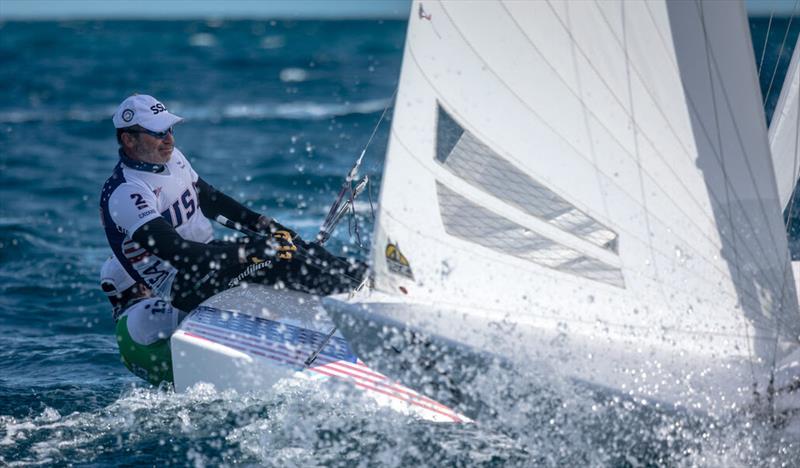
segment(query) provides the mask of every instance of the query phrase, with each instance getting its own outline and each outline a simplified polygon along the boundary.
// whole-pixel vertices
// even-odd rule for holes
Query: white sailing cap
[[[155,132],[163,132],[184,119],[167,111],[166,106],[151,96],[135,94],[125,99],[119,106],[113,117],[113,122],[116,128],[123,128],[138,125],[148,130]]]
[[[102,266],[100,278],[103,289],[108,295],[115,295],[120,294],[135,284],[135,280],[127,273],[116,257],[112,256],[107,259]]]

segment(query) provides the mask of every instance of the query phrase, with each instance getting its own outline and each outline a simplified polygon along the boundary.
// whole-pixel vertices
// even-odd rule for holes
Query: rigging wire
[[[399,84],[395,88],[377,123],[374,127],[371,134],[358,159],[357,164],[354,168],[357,171],[367,150],[371,144],[381,124],[385,118],[390,107],[392,107],[396,97]],[[359,247],[363,249],[364,247],[361,240],[359,229],[359,225],[355,210],[355,194],[351,189],[350,194],[350,221],[353,227],[352,230],[355,234]],[[369,194],[371,216],[374,222],[375,216],[370,191]],[[358,175],[352,172],[347,176],[350,183]],[[369,186],[368,182],[366,185]]]
[[[762,68],[767,47],[774,15],[774,5],[770,12],[770,16],[762,50],[758,68],[759,84],[760,86],[760,82],[762,73]]]
[[[796,9],[798,4],[798,0],[795,0],[794,4],[792,9],[793,13],[789,20],[778,54],[773,70],[768,87],[767,92],[764,98],[763,104],[767,103],[770,96],[776,75],[778,67],[780,63],[783,52],[791,27],[792,22],[794,18],[794,12]]]
[[[344,180],[337,196],[330,208],[317,236],[317,242],[324,243],[329,239],[343,214],[349,213],[348,229],[351,236],[355,234],[359,247],[363,249],[363,245],[361,241],[359,227],[355,210],[355,199],[365,186],[369,186],[369,179],[367,175],[354,186],[354,181],[358,179],[358,173],[364,157],[388,111],[392,107],[399,86],[395,86],[393,93],[382,112],[359,156],[349,171]],[[370,207],[372,220],[374,218],[374,209],[370,193]]]
[[[358,161],[360,162],[374,138],[380,125],[384,119],[389,109],[393,104],[397,94],[398,86],[395,86],[394,90],[378,121],[374,127],[372,132],[366,144],[363,149]]]

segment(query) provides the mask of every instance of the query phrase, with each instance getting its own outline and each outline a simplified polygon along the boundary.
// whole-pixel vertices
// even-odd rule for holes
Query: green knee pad
[[[169,339],[159,340],[149,345],[143,345],[134,341],[129,334],[127,324],[127,316],[123,316],[116,324],[116,336],[122,360],[126,367],[133,373],[154,385],[158,385],[163,382],[173,383],[173,375]]]

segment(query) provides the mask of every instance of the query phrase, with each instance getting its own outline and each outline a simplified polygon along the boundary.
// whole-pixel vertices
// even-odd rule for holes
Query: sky
[[[0,20],[39,19],[145,18],[154,19],[197,18],[391,18],[405,19],[408,14],[411,0],[0,0]],[[797,0],[745,0],[750,14],[763,15],[787,15],[800,10]]]
[[[70,19],[123,18],[172,19],[179,18],[388,18],[406,19],[410,8],[410,0],[0,0],[0,19]]]

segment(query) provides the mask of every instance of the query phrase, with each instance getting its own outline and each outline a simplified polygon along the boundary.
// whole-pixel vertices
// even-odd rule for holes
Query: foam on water
[[[10,465],[119,462],[182,463],[187,460],[201,466],[224,464],[255,464],[269,466],[304,466],[320,464],[379,464],[383,466],[495,464],[561,466],[750,466],[765,463],[771,466],[791,466],[800,454],[800,441],[782,439],[766,425],[747,418],[718,420],[649,408],[618,397],[604,397],[551,376],[536,376],[536,380],[508,380],[508,369],[494,369],[474,383],[487,396],[479,423],[458,425],[426,423],[379,407],[351,387],[296,379],[282,380],[273,393],[240,395],[234,392],[218,392],[202,383],[183,395],[153,388],[131,387],[112,403],[92,411],[63,414],[50,406],[28,417],[0,416],[0,461]]]

